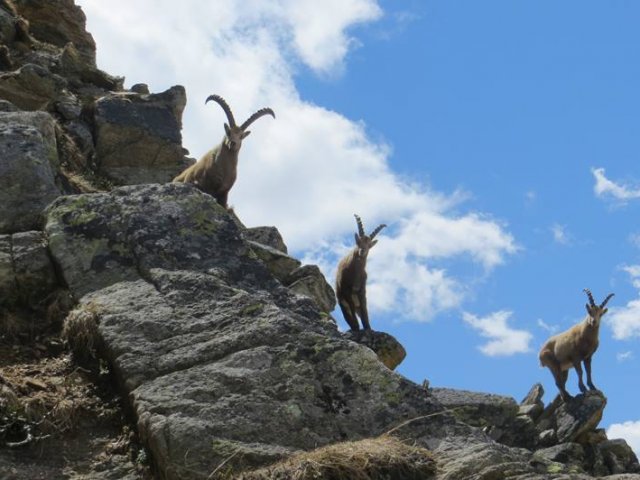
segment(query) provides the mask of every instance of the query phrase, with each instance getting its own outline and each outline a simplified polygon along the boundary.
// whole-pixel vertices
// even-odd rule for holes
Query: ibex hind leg
[[[568,370],[563,371],[558,363],[555,359],[551,352],[546,352],[549,353],[544,355],[540,358],[542,366],[548,367],[552,374],[559,391],[562,398],[565,402],[571,399],[571,395],[567,392],[566,387],[566,383],[568,376]]]
[[[351,307],[348,302],[342,300],[339,303],[344,318],[351,330],[359,330],[359,324],[353,312],[356,310]]]

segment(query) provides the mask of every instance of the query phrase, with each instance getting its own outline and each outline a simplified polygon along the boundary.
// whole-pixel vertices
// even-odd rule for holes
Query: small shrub
[[[95,348],[99,338],[98,326],[99,316],[99,310],[97,304],[89,303],[71,311],[64,321],[62,336],[68,343],[71,350],[78,360],[88,360],[97,358]]]

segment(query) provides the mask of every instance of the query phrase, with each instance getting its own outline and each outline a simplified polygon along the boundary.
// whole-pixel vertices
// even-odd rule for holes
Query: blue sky
[[[98,45],[98,64],[108,72],[127,76],[126,85],[144,81],[156,92],[177,84],[186,85],[189,102],[184,116],[184,144],[196,158],[221,139],[224,116],[215,106],[202,104],[209,93],[223,94],[239,118],[267,104],[276,110],[277,121],[257,121],[242,150],[239,179],[229,199],[247,225],[276,224],[296,256],[318,264],[331,279],[338,259],[353,245],[354,213],[360,213],[368,230],[383,222],[389,224],[369,258],[369,297],[372,328],[393,333],[405,346],[409,355],[398,371],[419,383],[426,377],[433,385],[502,393],[520,400],[535,381],[544,383],[548,403],[557,392],[549,372],[538,367],[537,352],[547,337],[583,319],[586,287],[600,300],[615,291],[601,334],[601,346],[593,360],[594,382],[610,400],[603,422],[613,436],[624,435],[640,452],[640,414],[637,404],[640,351],[640,224],[640,175],[637,158],[640,145],[640,29],[640,4],[628,1],[380,1],[368,0],[188,1],[177,11],[168,0],[104,3],[97,0],[80,0]],[[568,391],[577,393],[577,379],[570,373]]]

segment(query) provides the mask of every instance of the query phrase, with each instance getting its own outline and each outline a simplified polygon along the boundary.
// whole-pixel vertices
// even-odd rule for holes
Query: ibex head
[[[588,325],[593,326],[599,326],[600,322],[602,316],[608,312],[608,308],[604,308],[608,302],[614,295],[613,293],[609,294],[599,306],[595,303],[592,293],[589,289],[584,289],[584,292],[588,295],[589,303],[585,304],[589,317],[587,320]]]
[[[261,108],[252,115],[241,125],[237,126],[232,112],[225,100],[220,95],[211,95],[206,99],[205,103],[212,100],[218,103],[224,111],[227,117],[229,123],[225,123],[224,126],[226,136],[225,143],[228,148],[233,151],[239,151],[243,140],[252,132],[246,130],[254,121],[263,116],[268,114],[275,118],[275,114],[271,108]]]
[[[377,244],[377,240],[374,240],[375,236],[387,225],[382,224],[372,231],[370,235],[366,235],[364,229],[361,218],[357,215],[354,214],[357,223],[358,231],[355,235],[355,241],[358,248],[358,256],[364,258],[368,255],[368,251]]]

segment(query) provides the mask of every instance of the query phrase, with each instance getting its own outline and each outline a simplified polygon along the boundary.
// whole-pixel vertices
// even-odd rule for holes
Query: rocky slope
[[[389,432],[431,452],[422,475],[445,479],[477,478],[496,479],[591,478],[640,479],[638,460],[624,441],[610,440],[597,427],[607,400],[599,393],[579,397],[564,406],[557,400],[544,409],[539,385],[519,405],[511,398],[415,385],[393,371],[406,352],[391,336],[377,333],[341,334],[330,314],[335,306],[334,293],[316,266],[302,265],[288,254],[282,238],[273,227],[246,228],[212,199],[191,186],[165,183],[190,162],[181,145],[181,115],[187,101],[182,86],[151,95],[143,84],[124,91],[122,81],[95,68],[95,43],[84,29],[84,14],[71,0],[0,0],[0,219],[0,328],[4,337],[32,338],[33,333],[56,327],[55,315],[43,315],[54,306],[66,314],[70,306],[59,306],[61,297],[75,304],[65,321],[66,338],[77,359],[96,357],[111,372],[159,479],[227,478],[321,446],[376,437]],[[122,478],[104,468],[90,478]],[[10,442],[0,427],[0,453]],[[0,420],[8,409],[0,391]],[[24,446],[26,452],[37,448],[37,441]],[[411,450],[413,462],[423,449]]]

